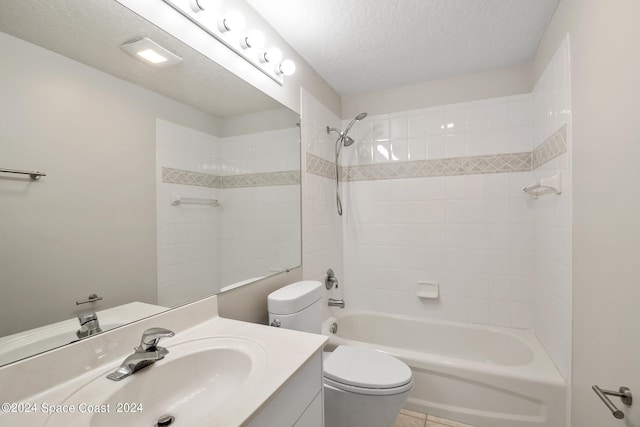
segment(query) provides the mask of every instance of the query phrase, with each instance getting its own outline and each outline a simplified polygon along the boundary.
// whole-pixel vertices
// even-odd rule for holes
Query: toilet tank
[[[322,321],[322,284],[317,281],[300,281],[281,288],[268,295],[269,324],[273,326],[278,324],[283,328],[320,334]]]

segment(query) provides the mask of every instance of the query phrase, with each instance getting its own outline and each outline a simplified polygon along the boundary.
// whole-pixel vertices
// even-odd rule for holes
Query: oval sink
[[[174,426],[206,425],[208,414],[214,413],[223,403],[240,397],[239,390],[249,382],[257,381],[266,366],[267,352],[255,342],[240,338],[205,338],[168,346],[169,354],[163,359],[118,382],[107,379],[105,375],[116,368],[118,364],[110,366],[111,371],[101,371],[100,377],[95,377],[68,398],[57,411],[75,411],[71,413],[53,413],[48,420],[46,426],[75,426],[112,427],[116,425],[155,427],[157,419],[165,415],[175,416]]]

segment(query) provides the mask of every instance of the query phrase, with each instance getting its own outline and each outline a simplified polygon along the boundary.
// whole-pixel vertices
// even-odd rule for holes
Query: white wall
[[[535,60],[536,73],[540,74],[568,32],[571,45],[571,67],[573,198],[573,265],[572,420],[574,426],[599,426],[638,425],[640,421],[639,405],[623,406],[617,398],[612,399],[627,414],[624,421],[616,420],[594,394],[590,386],[594,384],[611,389],[626,385],[633,390],[640,389],[640,377],[636,366],[640,356],[640,347],[637,342],[640,319],[638,315],[640,264],[640,229],[637,225],[640,209],[637,187],[640,177],[637,161],[640,157],[640,122],[637,117],[640,106],[640,58],[636,55],[640,33],[637,18],[640,14],[640,3],[634,0],[617,0],[605,2],[594,0],[563,0],[543,38]]]
[[[156,302],[155,163],[155,124],[158,117],[214,133],[215,121],[211,116],[56,54],[2,33],[0,37],[0,49],[9,60],[3,62],[0,83],[2,98],[0,109],[0,139],[3,167],[28,170],[39,169],[47,173],[39,182],[31,182],[5,175],[0,180],[0,196],[2,207],[0,265],[3,294],[0,311],[0,335],[6,334],[73,317],[78,307],[75,303],[94,292],[105,298],[94,307],[101,309],[131,301]]]
[[[342,97],[342,119],[349,119],[354,117],[363,110],[375,115],[459,103],[498,97],[529,93],[533,85],[531,73],[531,64],[523,64],[517,66],[435,80],[388,89],[346,96]]]

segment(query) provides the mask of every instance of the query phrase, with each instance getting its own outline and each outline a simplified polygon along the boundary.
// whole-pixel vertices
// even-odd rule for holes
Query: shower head
[[[358,114],[348,125],[343,132],[343,138],[346,138],[347,135],[352,126],[357,122],[363,119],[367,116],[367,112],[363,112],[363,113]],[[354,142],[351,139],[351,143],[347,145],[345,140],[345,146],[351,145]]]
[[[343,138],[343,144],[346,148],[347,147],[351,145],[356,141],[350,137],[345,135]]]
[[[367,115],[366,111],[356,116],[347,126],[343,132],[335,128],[332,128],[328,126],[326,128],[328,135],[332,131],[336,132],[339,136],[338,140],[342,142],[342,145],[346,147],[351,145],[355,142],[354,139],[348,136],[347,135],[352,126],[358,121],[363,120]]]

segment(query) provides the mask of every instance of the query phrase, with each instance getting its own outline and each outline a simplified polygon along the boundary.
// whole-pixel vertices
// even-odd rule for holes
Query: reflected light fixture
[[[182,62],[182,58],[174,54],[148,38],[143,37],[122,44],[121,48],[130,55],[135,58],[144,60],[147,63],[159,67],[165,67],[174,65]]]

